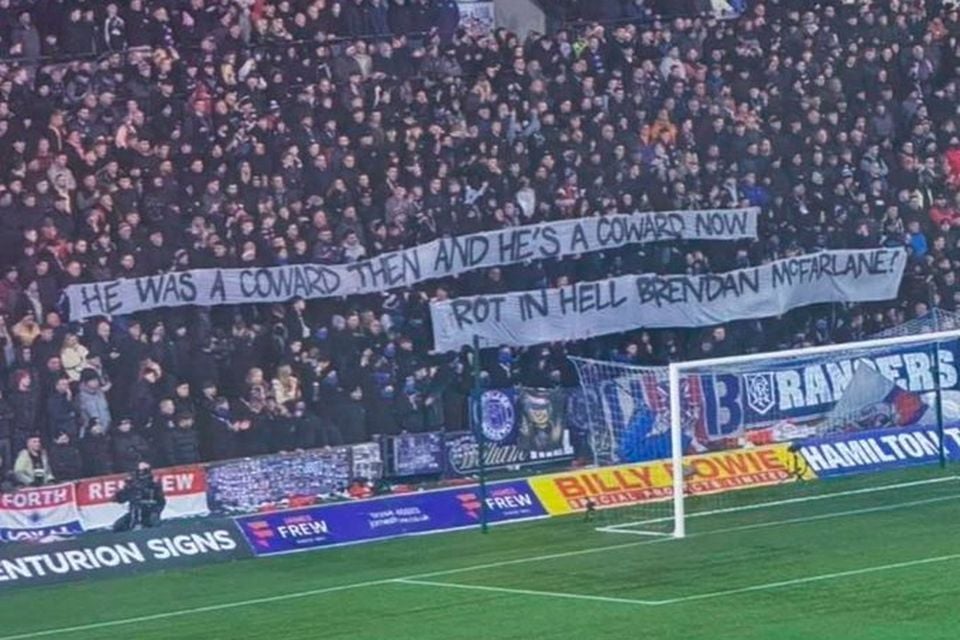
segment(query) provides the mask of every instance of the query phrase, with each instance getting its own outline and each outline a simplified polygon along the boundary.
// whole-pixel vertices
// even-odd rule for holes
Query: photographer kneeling
[[[113,526],[114,531],[119,532],[159,526],[166,500],[161,485],[153,478],[150,463],[141,460],[138,464],[137,470],[130,476],[125,485],[115,496],[115,500],[120,503],[129,503],[129,512],[117,520]]]

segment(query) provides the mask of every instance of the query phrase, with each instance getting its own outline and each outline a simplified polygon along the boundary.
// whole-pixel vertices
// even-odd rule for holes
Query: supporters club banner
[[[550,515],[562,515],[584,510],[589,502],[600,508],[664,501],[673,498],[672,463],[668,460],[659,460],[646,463],[568,472],[531,478],[530,485]],[[709,494],[744,488],[774,485],[800,477],[815,478],[813,471],[799,466],[785,443],[748,449],[734,450],[686,457],[683,462],[688,468],[686,474],[686,489],[691,494]]]
[[[67,484],[23,488],[11,493],[0,493],[0,540],[8,541],[27,540],[38,540],[75,535],[83,531],[83,527],[77,507],[75,485]]]
[[[207,486],[205,471],[199,466],[161,469],[153,474],[163,488],[167,503],[162,515],[163,520],[194,516],[204,516],[210,513],[207,501]],[[113,523],[128,511],[128,505],[115,502],[115,495],[125,484],[128,476],[114,475],[81,480],[76,483],[77,502],[84,526],[88,530],[112,527]]]
[[[384,440],[387,449],[391,475],[401,477],[408,476],[441,474],[444,469],[443,445],[444,435],[441,431],[440,432],[417,433],[388,436]]]
[[[564,220],[445,238],[350,264],[332,265],[311,264],[256,268],[200,269],[136,278],[71,285],[66,288],[72,321],[100,315],[124,315],[149,309],[189,305],[210,306],[233,304],[279,302],[298,297],[312,299],[374,293],[459,274],[474,269],[512,264],[539,259],[550,259],[643,243],[681,239],[728,240],[757,238],[758,208],[749,209],[618,214],[573,220]]]
[[[237,522],[255,554],[263,556],[415,534],[421,534],[468,527],[479,524],[483,505],[477,486],[471,486],[360,501],[310,507],[301,509],[238,518]],[[486,502],[489,523],[544,517],[548,514],[526,481],[513,481],[489,485]]]
[[[484,347],[535,345],[548,342],[575,340],[644,328],[666,328],[710,326],[736,320],[777,316],[800,306],[832,302],[862,302],[895,299],[906,263],[906,253],[904,249],[832,250],[780,260],[760,266],[718,274],[689,276],[632,275],[550,289],[472,296],[430,303],[436,352],[447,352],[471,345],[476,335]]]
[[[273,455],[234,460],[211,464],[207,468],[208,497],[211,510],[217,513],[230,513],[247,512],[297,499],[324,497],[343,490],[353,479],[359,477],[375,480],[382,476],[383,466],[379,447],[375,442],[357,445],[311,450],[288,454]]]
[[[573,459],[575,453],[566,419],[567,389],[524,388],[517,389],[500,389],[486,390],[481,394],[479,403],[483,436],[485,440],[484,461],[486,467],[492,469],[518,465],[547,463]],[[476,432],[447,433],[444,444],[448,475],[463,475],[475,472],[480,466],[480,450]]]

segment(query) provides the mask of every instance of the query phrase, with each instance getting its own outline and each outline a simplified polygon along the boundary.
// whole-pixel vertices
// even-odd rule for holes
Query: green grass
[[[594,524],[572,517],[496,527],[486,536],[474,531],[411,538],[168,573],[13,592],[0,598],[0,640],[19,636],[103,640],[291,638],[451,640],[675,638],[897,640],[957,638],[960,562],[960,480],[949,481],[689,519],[690,536],[682,541],[594,531]],[[691,501],[691,508],[705,509],[839,492],[932,478],[939,470],[910,471],[739,492]],[[36,633],[146,616],[157,617],[137,622],[40,635]],[[448,586],[390,580],[433,573],[416,579]],[[209,610],[175,615],[169,613],[202,607]],[[246,601],[280,596],[269,602]]]

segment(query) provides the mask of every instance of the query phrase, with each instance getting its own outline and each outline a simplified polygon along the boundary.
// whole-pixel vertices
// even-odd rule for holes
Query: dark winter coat
[[[74,480],[83,476],[83,466],[80,452],[78,448],[72,441],[66,444],[54,443],[47,451],[51,469],[55,478],[60,481]]]
[[[117,472],[132,472],[136,470],[139,462],[144,461],[151,461],[152,457],[149,444],[143,436],[132,430],[125,433],[116,429],[112,434],[113,444],[113,453],[114,467]]]
[[[164,463],[171,466],[194,464],[200,461],[200,450],[198,432],[193,428],[176,427],[178,428],[165,431],[163,437]]]

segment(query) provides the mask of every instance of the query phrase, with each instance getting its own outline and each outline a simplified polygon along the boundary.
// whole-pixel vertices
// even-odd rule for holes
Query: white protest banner
[[[435,350],[442,353],[471,344],[474,336],[479,336],[481,346],[521,346],[580,339],[641,328],[666,328],[711,326],[734,320],[775,316],[802,305],[833,302],[860,302],[892,299],[896,297],[907,259],[904,249],[872,249],[868,250],[834,250],[779,260],[765,265],[723,273],[692,276],[632,275],[556,288],[467,297],[431,303]]]
[[[308,264],[258,268],[198,269],[145,277],[70,285],[66,289],[72,321],[99,315],[122,315],[149,309],[189,305],[210,306],[229,304],[280,302],[299,297],[310,299],[372,293],[409,286],[436,278],[454,276],[470,270],[543,259],[556,258],[643,243],[668,240],[729,240],[757,238],[758,208],[727,210],[618,214],[543,223],[439,239],[418,246],[354,263],[334,265]]]

